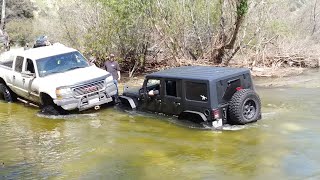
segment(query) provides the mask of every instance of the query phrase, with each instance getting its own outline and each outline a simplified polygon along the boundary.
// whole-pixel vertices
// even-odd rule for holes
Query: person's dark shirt
[[[120,70],[119,64],[115,61],[108,61],[106,62],[105,62],[104,66],[107,71],[112,75],[114,80],[118,80],[119,77],[117,71],[121,71]]]

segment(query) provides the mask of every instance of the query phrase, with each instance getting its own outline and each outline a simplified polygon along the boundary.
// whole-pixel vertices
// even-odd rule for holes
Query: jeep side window
[[[148,95],[151,96],[157,95],[160,94],[160,80],[156,79],[148,79],[146,87]]]
[[[27,62],[26,67],[26,71],[29,71],[31,73],[35,73],[34,65],[32,60],[31,59],[27,59],[27,60],[26,64]]]
[[[185,86],[186,92],[186,99],[190,100],[206,102],[208,101],[208,97],[207,84],[205,83],[190,82],[186,82]]]
[[[18,56],[16,57],[15,66],[15,71],[18,72],[22,72],[22,69],[24,57]]]
[[[166,91],[166,95],[169,96],[177,97],[177,85],[176,81],[171,80],[167,80],[165,81]]]

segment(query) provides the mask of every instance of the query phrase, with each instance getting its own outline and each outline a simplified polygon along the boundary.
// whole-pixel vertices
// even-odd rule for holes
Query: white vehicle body
[[[53,102],[57,106],[61,107],[65,110],[84,110],[113,101],[112,97],[116,95],[117,89],[113,81],[111,74],[106,71],[99,68],[94,65],[90,65],[77,50],[61,45],[53,45],[23,51],[19,51],[15,53],[7,56],[3,55],[0,61],[0,83],[4,83],[8,87],[18,96],[40,105],[45,105],[49,102]],[[63,67],[61,66],[70,67],[70,69],[64,69],[62,72]],[[61,71],[56,70],[56,73],[51,67],[61,70]],[[74,64],[79,63],[79,67]],[[73,57],[70,59],[67,57]]]

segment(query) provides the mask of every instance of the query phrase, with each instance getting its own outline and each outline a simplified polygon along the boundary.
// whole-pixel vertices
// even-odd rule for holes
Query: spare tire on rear
[[[241,124],[241,125],[249,123],[254,122],[261,118],[261,101],[257,93],[250,89],[243,89],[234,93],[229,103],[228,112],[229,118],[229,122],[232,124]]]

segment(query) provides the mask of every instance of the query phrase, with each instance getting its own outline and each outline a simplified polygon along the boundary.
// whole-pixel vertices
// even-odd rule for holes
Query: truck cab
[[[0,61],[0,66],[1,70],[0,77],[0,83],[1,85],[0,94],[4,100],[13,100],[13,97],[19,97],[27,100],[39,105],[45,111],[51,111],[48,113],[58,114],[69,111],[76,110],[82,111],[87,109],[107,103],[112,102],[117,90],[111,75],[107,72],[89,63],[78,50],[61,45],[53,45],[31,49],[14,53],[14,55]],[[9,94],[5,92],[9,92],[10,99],[4,99]]]

